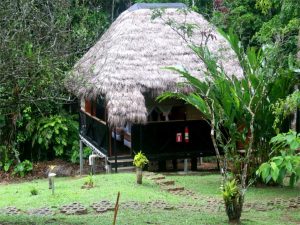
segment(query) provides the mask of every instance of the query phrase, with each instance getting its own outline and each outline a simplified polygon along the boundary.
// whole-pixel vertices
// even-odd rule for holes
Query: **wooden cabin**
[[[186,5],[179,3],[167,4],[136,4],[121,14],[101,38],[76,64],[66,82],[66,87],[81,99],[80,110],[80,133],[81,147],[83,143],[90,146],[96,154],[106,159],[107,165],[121,166],[123,161],[132,163],[132,158],[135,152],[142,150],[151,161],[160,161],[162,165],[165,160],[169,159],[173,160],[191,158],[195,169],[195,161],[197,157],[211,156],[215,154],[210,137],[210,127],[195,108],[180,101],[172,99],[159,103],[155,100],[157,96],[166,91],[187,93],[193,90],[177,72],[165,68],[171,66],[189,71],[192,75],[201,80],[208,79],[204,64],[189,46],[190,44],[201,45],[205,44],[212,54],[219,58],[218,62],[229,76],[241,77],[243,73],[236,55],[225,38],[218,33],[217,29],[200,14],[186,10]],[[167,21],[172,21],[176,24],[183,23],[196,24],[192,35],[188,36],[181,30],[177,30]],[[159,17],[153,18],[154,13],[163,8]]]

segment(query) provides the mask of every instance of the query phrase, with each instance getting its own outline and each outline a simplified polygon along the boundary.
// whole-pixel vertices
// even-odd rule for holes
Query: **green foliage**
[[[134,158],[133,165],[139,168],[144,168],[145,165],[149,163],[149,161],[145,155],[141,152],[141,151],[137,153]]]
[[[280,125],[282,120],[284,119],[288,116],[296,111],[300,106],[300,93],[298,90],[289,95],[284,99],[279,99],[276,103],[271,106],[272,108],[274,116],[275,114],[275,119],[273,124],[273,128],[277,130],[278,133],[279,131],[278,125]]]
[[[269,183],[271,180],[276,183],[283,184],[284,178],[289,175],[289,183],[291,187],[294,187],[300,177],[300,155],[297,155],[296,150],[298,150],[300,146],[300,135],[293,131],[289,131],[291,132],[279,134],[270,140],[273,145],[273,153],[277,154],[280,152],[279,156],[272,157],[269,161],[262,164],[257,170],[256,174],[262,178],[265,183]]]
[[[281,20],[285,23],[286,23],[290,20],[294,18],[300,18],[300,2],[297,0],[284,0],[282,1],[281,12]]]
[[[273,37],[278,33],[278,28],[282,26],[281,20],[279,15],[275,15],[273,18],[263,24],[261,28],[259,30],[253,37],[253,39],[254,39],[261,43],[264,43],[273,41]]]
[[[221,186],[222,195],[225,202],[232,202],[237,196],[241,195],[239,189],[237,181],[234,179],[230,180],[228,180],[225,184]]]
[[[9,159],[7,155],[7,150],[6,146],[2,145],[0,145],[0,169],[4,169],[2,170],[6,172],[9,170],[11,165],[12,165],[13,161],[14,160]]]
[[[241,215],[243,203],[244,199],[243,194],[240,190],[238,183],[235,179],[231,179],[233,180],[227,180],[225,184],[221,187],[223,198],[225,205],[226,212],[229,218],[229,222],[234,221],[234,222],[239,221]]]
[[[20,176],[20,177],[24,177],[27,173],[33,170],[33,166],[31,162],[29,160],[25,160],[22,162],[17,164],[14,168],[13,174],[16,174]]]
[[[283,185],[284,178],[289,175],[289,186],[294,187],[300,177],[300,156],[294,155],[280,155],[282,156],[277,156],[272,158],[267,162],[263,163],[258,169],[257,171],[257,175],[261,177],[265,183],[269,183],[271,180],[275,182],[276,183]]]
[[[32,140],[32,144],[33,146],[37,145],[47,150],[48,149],[51,144],[57,156],[63,155],[64,149],[67,145],[67,139],[68,129],[66,125],[66,119],[61,117],[62,116],[52,116],[48,118],[43,118],[38,122],[35,133]]]
[[[78,141],[73,141],[75,142],[72,147],[71,156],[70,161],[73,163],[79,163],[80,158],[79,151]],[[87,147],[84,147],[83,150],[83,158],[86,159],[88,158],[92,151],[91,148]]]
[[[267,14],[272,7],[272,1],[270,0],[256,0],[256,6],[255,4],[256,8],[262,9],[261,10],[263,14]]]
[[[296,153],[294,152],[300,148],[300,134],[294,131],[290,131],[287,133],[280,133],[276,136],[272,138],[270,142],[273,146],[272,147],[273,153],[277,153],[281,151],[285,151],[287,155],[292,155]]]
[[[84,184],[85,185],[87,185],[89,187],[94,187],[94,179],[92,174],[89,174],[86,178]]]
[[[72,68],[76,60],[91,47],[108,26],[108,15],[105,2],[100,0],[90,1],[47,1],[39,0],[14,2],[7,0],[2,0],[0,4],[1,23],[0,42],[0,87],[0,145],[6,146],[5,154],[9,158],[15,157],[20,162],[19,154],[21,158],[38,155],[28,144],[33,136],[28,130],[32,129],[39,121],[41,117],[46,118],[62,113],[64,104],[72,101],[64,89],[63,80],[67,71]],[[45,137],[39,141],[41,145],[46,146],[54,143],[56,153],[60,155],[62,151],[61,146],[65,146],[65,140],[57,135],[53,141],[49,140]]]
[[[13,163],[13,160],[6,160],[3,164],[1,161],[0,166],[2,167],[3,165],[3,170],[4,172],[8,172],[10,169]]]
[[[41,149],[45,151],[54,150],[56,156],[61,156],[66,155],[70,158],[72,158],[73,152],[79,150],[78,143],[78,122],[74,120],[75,119],[69,116],[56,115],[48,117],[43,118],[39,119],[35,125],[36,126],[32,126],[33,130],[29,130],[32,135],[32,146]],[[71,150],[70,152],[69,147]]]
[[[38,195],[38,191],[35,187],[31,187],[33,188],[30,190],[31,195],[33,196]]]
[[[188,84],[194,87],[195,92],[190,94],[170,93],[166,93],[158,99],[161,100],[172,97],[179,98],[192,105],[202,112],[205,118],[211,126],[216,132],[216,139],[220,147],[224,149],[228,159],[234,160],[234,164],[239,165],[245,161],[236,150],[236,143],[239,141],[245,144],[246,153],[254,147],[249,145],[249,138],[253,137],[257,138],[260,142],[265,139],[264,132],[268,128],[269,124],[260,123],[259,113],[264,113],[266,106],[264,105],[266,96],[269,92],[276,77],[268,68],[265,68],[263,63],[265,59],[263,51],[257,51],[253,48],[249,48],[245,54],[236,35],[231,34],[226,36],[237,54],[244,71],[244,78],[238,79],[235,77],[229,78],[218,64],[214,56],[210,53],[206,47],[193,46],[193,50],[205,64],[208,71],[208,78],[202,82],[185,71],[174,68],[168,68],[179,73],[186,79]],[[236,176],[239,176],[241,166],[237,166]],[[224,129],[226,129],[226,136],[224,136]]]
[[[211,20],[215,24],[219,27],[228,32],[231,29],[237,33],[244,46],[254,46],[259,48],[271,45],[272,53],[266,62],[267,64],[272,65],[277,72],[283,68],[288,69],[288,59],[291,54],[293,58],[295,58],[297,47],[297,37],[299,30],[300,6],[300,1],[296,0],[238,0],[234,1],[226,0],[224,2],[228,12],[226,13],[215,11]]]
[[[218,11],[215,11],[211,20],[217,26],[228,32],[231,29],[235,31],[241,41],[243,45],[247,47],[251,43],[251,39],[257,30],[262,26],[265,16],[257,11],[255,7],[255,1],[251,0],[241,1],[235,1],[225,0],[225,5],[228,11],[227,13],[223,13]]]

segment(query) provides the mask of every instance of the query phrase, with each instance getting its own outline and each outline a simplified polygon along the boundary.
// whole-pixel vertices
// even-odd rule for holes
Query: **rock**
[[[153,176],[155,177],[151,177],[150,180],[160,180],[165,179],[165,176]]]
[[[165,186],[169,185],[173,185],[176,183],[174,181],[170,180],[158,179],[160,180],[156,180],[156,183],[159,185],[165,185]]]
[[[174,186],[163,186],[163,189],[169,192],[180,191],[184,190],[184,187]]]
[[[49,172],[54,173],[55,173],[57,177],[71,176],[74,175],[74,172],[72,167],[67,165],[55,165],[55,167],[51,169],[49,167],[47,171],[46,170],[46,175],[50,174],[49,173]]]

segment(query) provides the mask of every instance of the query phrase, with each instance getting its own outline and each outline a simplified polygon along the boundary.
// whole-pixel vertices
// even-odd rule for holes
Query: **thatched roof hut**
[[[178,5],[159,5],[166,8],[162,17],[152,19],[154,5],[145,4],[133,6],[121,14],[96,44],[77,62],[71,75],[66,83],[67,88],[77,96],[91,98],[99,95],[105,97],[107,105],[108,123],[112,126],[122,126],[125,122],[143,123],[147,122],[147,109],[145,103],[145,93],[149,94],[154,97],[165,91],[178,91],[178,83],[183,81],[178,73],[163,69],[168,66],[179,66],[185,68],[195,77],[203,79],[205,75],[205,67],[203,63],[188,46],[187,42],[180,35],[177,30],[166,24],[166,22],[195,24],[197,27],[188,41],[198,44],[205,44],[212,53],[219,58],[219,63],[229,75],[242,76],[242,70],[235,54],[224,37],[217,32],[216,28],[212,25],[200,14],[193,12],[183,12],[178,10]],[[202,33],[209,32],[214,38],[205,39]]]

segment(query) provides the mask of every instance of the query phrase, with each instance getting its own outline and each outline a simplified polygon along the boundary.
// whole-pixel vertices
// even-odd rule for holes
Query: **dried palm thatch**
[[[96,44],[78,61],[66,82],[67,88],[79,97],[92,98],[100,95],[106,98],[108,113],[108,123],[112,126],[122,126],[125,122],[143,123],[147,122],[147,112],[144,95],[149,93],[154,97],[165,91],[180,91],[177,84],[184,79],[177,73],[162,68],[169,66],[179,66],[184,68],[197,78],[203,79],[205,75],[205,66],[187,44],[191,42],[198,45],[206,44],[209,50],[219,59],[218,63],[222,66],[228,75],[242,77],[242,70],[235,54],[223,36],[219,34],[214,26],[197,13],[184,11],[172,8],[167,8],[161,17],[152,20],[153,10],[149,9],[128,10],[121,14]],[[187,23],[196,25],[192,36],[188,38],[183,38],[184,34],[172,25],[167,25],[171,20],[173,24]],[[206,38],[207,35],[214,38]]]

